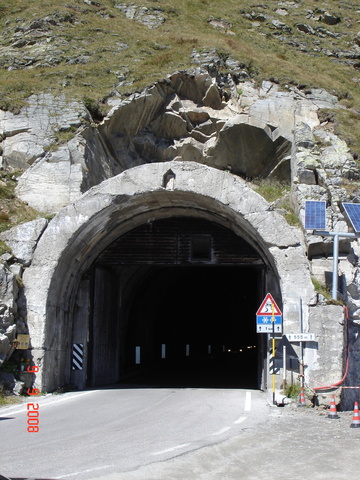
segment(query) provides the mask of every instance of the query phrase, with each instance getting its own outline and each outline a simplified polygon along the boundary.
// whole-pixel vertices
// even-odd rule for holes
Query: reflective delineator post
[[[136,365],[139,365],[140,363],[140,346],[136,346],[135,349],[135,361]]]

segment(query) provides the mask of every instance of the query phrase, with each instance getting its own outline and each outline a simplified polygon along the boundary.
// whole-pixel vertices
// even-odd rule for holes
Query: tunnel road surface
[[[100,476],[135,471],[148,465],[170,461],[176,457],[210,446],[214,446],[243,434],[244,430],[253,428],[268,417],[270,408],[267,402],[267,395],[259,390],[174,388],[136,388],[111,388],[29,398],[24,404],[0,409],[0,426],[1,450],[0,473],[11,478],[89,480]],[[29,418],[39,418],[39,432],[27,431]]]

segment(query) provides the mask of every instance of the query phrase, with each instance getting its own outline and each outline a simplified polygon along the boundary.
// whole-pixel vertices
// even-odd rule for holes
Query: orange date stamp
[[[39,403],[27,403],[27,431],[30,433],[35,433],[39,432],[40,428],[39,426],[40,422],[39,415]],[[36,388],[27,388],[27,394],[32,396],[32,395],[36,396],[41,392]],[[37,366],[27,366],[27,373],[36,373],[41,369]]]

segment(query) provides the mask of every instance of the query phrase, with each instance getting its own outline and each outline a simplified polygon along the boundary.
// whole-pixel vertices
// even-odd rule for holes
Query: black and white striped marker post
[[[77,343],[79,344],[73,344],[72,357],[72,370],[82,370],[83,368],[84,347],[83,344]]]

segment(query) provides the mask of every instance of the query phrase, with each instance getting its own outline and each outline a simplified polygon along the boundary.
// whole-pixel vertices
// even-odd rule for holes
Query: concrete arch
[[[31,265],[24,274],[25,295],[27,304],[28,320],[34,359],[41,369],[35,383],[38,387],[49,391],[68,382],[70,373],[69,363],[72,338],[71,324],[76,307],[76,296],[82,277],[102,251],[121,235],[151,219],[165,218],[177,215],[210,219],[229,228],[246,240],[257,250],[268,267],[274,281],[269,281],[267,287],[272,289],[276,299],[282,305],[284,317],[284,331],[291,331],[298,321],[298,299],[300,291],[305,306],[309,304],[314,294],[306,258],[298,230],[289,226],[281,215],[272,210],[267,202],[250,188],[242,179],[226,172],[192,162],[173,161],[165,163],[148,164],[130,169],[92,188],[76,202],[64,208],[49,224],[38,244]],[[307,310],[303,313],[305,327],[308,320]],[[166,176],[171,171],[172,182],[167,183]]]

